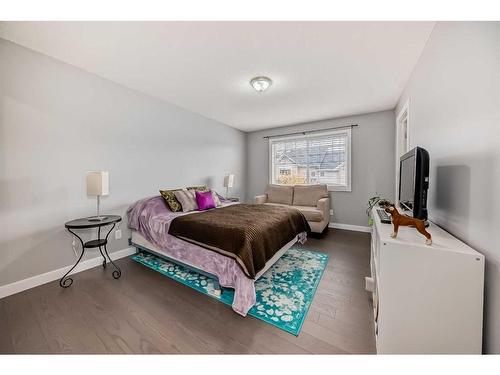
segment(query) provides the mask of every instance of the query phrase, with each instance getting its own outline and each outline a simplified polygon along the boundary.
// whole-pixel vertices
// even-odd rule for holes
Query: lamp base
[[[96,222],[102,221],[106,219],[108,217],[104,216],[101,216],[100,213],[100,196],[98,195],[96,196],[97,200],[97,205],[96,216],[90,217],[88,219],[89,221]]]

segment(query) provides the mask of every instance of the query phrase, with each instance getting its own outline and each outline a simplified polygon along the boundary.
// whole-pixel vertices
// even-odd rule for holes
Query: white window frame
[[[347,168],[346,175],[347,185],[337,185],[327,184],[328,191],[336,191],[351,192],[352,190],[351,178],[352,174],[352,159],[351,155],[352,141],[352,131],[351,127],[347,127],[335,130],[315,131],[310,133],[306,133],[302,135],[295,135],[275,137],[269,138],[268,149],[268,183],[273,184],[274,178],[273,174],[274,170],[272,160],[272,146],[274,142],[290,141],[295,140],[302,140],[310,138],[315,138],[323,136],[345,134],[347,135],[346,154],[346,164]]]
[[[399,171],[400,157],[405,153],[411,149],[410,136],[410,98],[408,98],[397,115],[396,119],[395,150],[396,155],[395,160],[395,201],[397,202],[399,198]],[[406,143],[404,146],[406,150],[401,149],[402,140],[404,137],[404,131],[406,131]],[[406,124],[406,129],[403,129],[403,124],[407,123]]]

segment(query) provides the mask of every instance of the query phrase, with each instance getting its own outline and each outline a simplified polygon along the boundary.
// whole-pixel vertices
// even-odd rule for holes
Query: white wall
[[[71,237],[64,227],[64,223],[70,219],[95,214],[95,200],[86,197],[85,184],[85,170],[104,169],[110,171],[110,195],[102,199],[103,212],[125,215],[127,207],[137,199],[157,194],[159,189],[206,183],[222,191],[223,174],[231,172],[236,175],[235,187],[230,195],[244,197],[245,134],[232,128],[131,90],[7,41],[0,39],[0,286],[72,264],[76,259],[71,247]],[[124,232],[121,240],[111,240],[110,250],[127,248],[128,231],[124,222],[120,227]],[[94,257],[99,251],[91,251],[88,257]]]
[[[430,187],[428,203],[430,217],[441,226],[463,240],[486,256],[486,277],[484,351],[491,353],[500,353],[500,200],[498,196],[500,192],[500,23],[474,22],[463,22],[457,23],[439,22],[435,27],[396,109],[397,114],[409,97],[410,103],[410,142],[412,147],[421,146],[429,151],[431,159]]]
[[[367,226],[367,218],[365,211],[367,200],[377,193],[389,199],[394,198],[394,162],[395,153],[394,136],[395,122],[393,110],[361,115],[289,126],[249,133],[247,137],[247,201],[252,202],[254,196],[263,193],[268,183],[269,169],[269,155],[268,140],[263,136],[284,134],[302,131],[323,129],[351,124],[358,124],[352,131],[352,192],[332,192],[331,195],[334,214],[330,221],[337,223],[363,226]]]

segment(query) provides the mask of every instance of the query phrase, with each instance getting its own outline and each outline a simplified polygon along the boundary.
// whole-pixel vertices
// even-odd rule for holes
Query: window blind
[[[330,190],[350,190],[350,129],[320,132],[309,135],[305,135],[270,139],[270,183],[289,185],[298,184],[327,184]]]

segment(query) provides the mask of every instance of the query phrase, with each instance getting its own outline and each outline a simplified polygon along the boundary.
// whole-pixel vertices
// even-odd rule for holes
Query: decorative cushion
[[[305,217],[307,221],[315,222],[319,222],[323,220],[324,216],[323,212],[318,209],[314,206],[292,206],[301,212]]]
[[[221,206],[222,204],[220,200],[219,196],[215,191],[211,190],[212,197],[214,202],[217,207]]]
[[[175,196],[174,192],[182,189],[176,189],[174,190],[159,190],[160,193],[165,200],[166,203],[170,210],[174,212],[182,211],[182,207],[180,203]]]
[[[216,206],[212,196],[213,193],[210,191],[203,192],[195,191],[196,200],[197,202],[199,212],[200,211],[202,211],[215,208]]]
[[[182,211],[184,212],[193,211],[198,209],[198,207],[195,194],[195,190],[179,190],[174,192],[176,198],[180,203],[182,207]]]
[[[316,207],[308,206],[291,206],[294,208],[300,211],[305,217],[307,221],[312,222],[320,222],[324,220],[324,218],[325,220],[324,213]],[[287,205],[280,204],[274,203],[263,203],[267,205],[278,206],[284,206],[286,207]]]
[[[208,187],[205,185],[201,185],[199,186],[192,186],[185,188],[188,190],[201,191],[199,192],[209,191]]]
[[[292,205],[293,195],[293,186],[279,185],[273,184],[269,184],[266,190],[267,198],[267,202],[272,203],[279,203],[281,204]]]
[[[292,188],[294,189],[293,196],[293,206],[316,206],[319,199],[328,197],[327,185],[323,184],[319,184],[315,185],[296,185]]]
[[[185,188],[188,190],[192,190],[200,192],[204,192],[211,191],[212,193],[212,197],[216,206],[218,207],[222,205],[221,201],[218,194],[214,191],[210,189],[205,185],[202,185],[198,186],[192,186]]]

